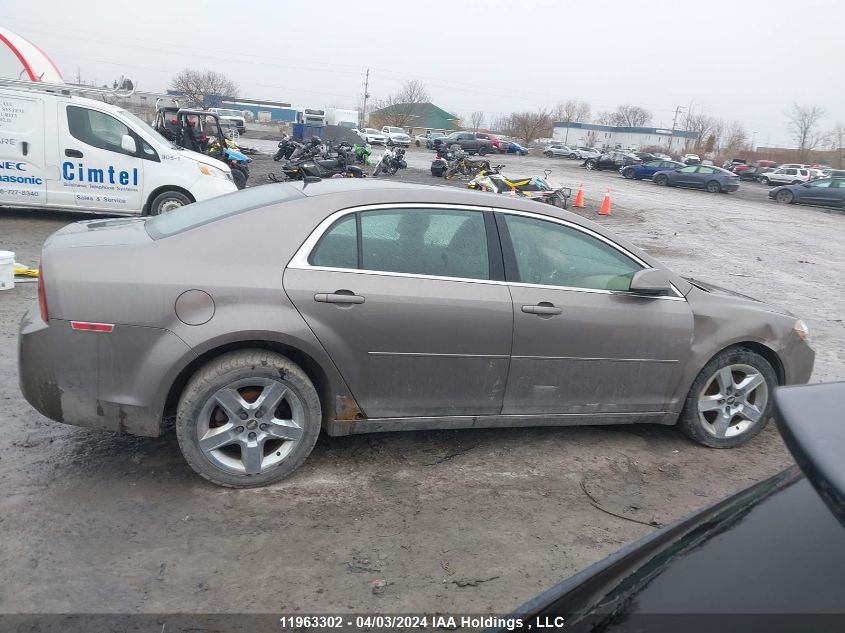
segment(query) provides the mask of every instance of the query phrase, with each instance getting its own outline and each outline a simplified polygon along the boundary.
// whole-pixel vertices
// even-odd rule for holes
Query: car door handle
[[[64,154],[65,152],[65,156],[70,157],[83,158],[83,154],[81,151],[73,149],[65,149]]]
[[[314,300],[318,302],[340,304],[363,304],[365,301],[365,297],[353,293],[347,290],[339,290],[333,293],[318,293],[314,295]]]
[[[522,305],[522,312],[530,314],[545,315],[558,315],[562,313],[562,309],[548,302],[540,302],[539,304],[533,305]]]

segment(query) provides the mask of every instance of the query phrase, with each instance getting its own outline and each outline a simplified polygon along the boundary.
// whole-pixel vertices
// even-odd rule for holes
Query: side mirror
[[[137,144],[135,139],[131,135],[123,134],[121,140],[121,149],[129,153],[133,154],[137,154]]]
[[[672,286],[668,275],[665,270],[656,268],[648,268],[636,272],[631,279],[630,290],[638,294],[653,296],[668,294],[672,292]]]

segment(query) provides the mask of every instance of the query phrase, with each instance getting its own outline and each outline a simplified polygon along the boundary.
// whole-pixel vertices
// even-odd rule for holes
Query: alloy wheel
[[[197,435],[199,446],[206,458],[217,467],[229,473],[257,475],[282,462],[291,452],[302,437],[305,420],[305,409],[300,399],[293,390],[281,380],[255,377],[236,381],[215,392],[204,405],[197,421]]]
[[[767,407],[769,394],[768,385],[764,376],[754,367],[744,364],[733,364],[718,369],[706,382],[698,397],[698,414],[703,427],[708,433],[718,438],[730,438],[741,434],[760,421]]]
[[[777,193],[776,198],[777,202],[787,204],[792,203],[794,198],[794,194],[788,190],[782,190]]]

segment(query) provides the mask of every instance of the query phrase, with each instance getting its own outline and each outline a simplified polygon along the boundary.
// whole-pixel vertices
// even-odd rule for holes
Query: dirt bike
[[[444,175],[446,179],[451,179],[457,175],[461,175],[469,178],[473,178],[481,172],[489,172],[494,171],[488,159],[470,159],[467,153],[461,150],[454,152],[454,160],[449,166]]]

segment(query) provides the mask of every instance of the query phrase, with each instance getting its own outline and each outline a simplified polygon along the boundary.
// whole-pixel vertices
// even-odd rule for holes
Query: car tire
[[[787,189],[783,189],[785,190],[778,191],[775,198],[778,203],[786,204],[790,204],[794,202],[795,198],[795,194]]]
[[[483,156],[487,154],[487,148],[484,146],[480,146],[478,150],[478,154],[479,156]]]
[[[767,178],[760,178],[759,181],[762,185],[769,186],[770,184],[770,180]]]
[[[664,186],[668,185],[668,177],[664,174],[657,174],[653,179],[654,183],[659,186]]]
[[[154,198],[149,207],[148,215],[153,216],[164,214],[186,205],[191,204],[192,200],[187,195],[180,192],[171,190],[163,192]]]
[[[547,158],[552,158],[554,157],[554,153],[550,151],[545,151],[544,154]]]
[[[706,182],[705,188],[707,192],[712,193],[718,193],[722,191],[722,188],[718,181],[714,180]]]
[[[622,171],[622,176],[627,179],[634,179],[635,175],[635,171],[631,168],[627,168]]]
[[[279,481],[294,472],[311,453],[321,428],[321,406],[317,392],[309,378],[299,366],[281,355],[265,350],[243,350],[224,354],[206,364],[189,380],[179,400],[176,421],[176,435],[181,450],[190,467],[205,479],[222,486],[244,488],[260,486]],[[271,412],[251,408],[267,397],[278,397],[276,408]],[[232,412],[226,413],[219,398],[225,398]],[[232,442],[211,448],[218,442],[224,442],[231,437]],[[223,435],[216,443],[207,441]],[[215,428],[231,429],[212,433]],[[281,440],[276,433],[290,437]],[[240,410],[235,418],[235,408]]]
[[[567,157],[570,159],[576,159],[578,158],[577,154],[573,153],[572,153]]]
[[[233,181],[237,188],[237,189],[241,190],[245,188],[248,178],[246,174],[241,170],[237,168],[231,169],[232,177]]]
[[[745,443],[762,431],[771,416],[773,390],[778,386],[777,375],[769,362],[762,356],[743,347],[735,346],[724,350],[711,359],[699,373],[691,387],[678,421],[679,429],[690,438],[699,443],[712,448],[732,448]],[[752,389],[742,389],[743,381],[751,378],[755,380],[763,379]],[[747,408],[750,404],[754,409]]]
[[[592,170],[596,169],[596,165],[595,161],[589,160],[585,162],[585,166],[587,170]]]
[[[418,140],[416,140],[415,143],[416,147],[421,147],[421,142]]]

